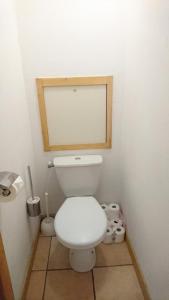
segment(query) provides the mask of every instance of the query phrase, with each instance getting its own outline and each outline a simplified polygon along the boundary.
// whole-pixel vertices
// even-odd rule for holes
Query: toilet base
[[[96,256],[94,247],[89,249],[82,250],[70,249],[69,252],[69,258],[70,264],[73,270],[77,271],[78,272],[87,272],[91,270],[95,265],[96,261]]]

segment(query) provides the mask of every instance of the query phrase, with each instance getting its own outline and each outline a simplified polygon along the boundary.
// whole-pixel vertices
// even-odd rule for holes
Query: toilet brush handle
[[[48,219],[49,217],[49,213],[48,200],[48,194],[46,191],[45,196],[46,210],[46,215]]]
[[[30,187],[32,200],[34,200],[35,196],[34,195],[33,185],[32,180],[31,170],[30,166],[27,166],[29,179],[30,183]]]

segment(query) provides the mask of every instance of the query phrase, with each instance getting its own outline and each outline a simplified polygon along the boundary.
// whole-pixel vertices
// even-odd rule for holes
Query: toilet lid
[[[56,233],[58,238],[62,244],[69,248],[78,249],[85,249],[94,247],[101,242],[103,238],[106,231],[107,223],[107,219],[105,213],[97,201],[94,197],[72,197],[66,199],[56,215],[54,223]]]

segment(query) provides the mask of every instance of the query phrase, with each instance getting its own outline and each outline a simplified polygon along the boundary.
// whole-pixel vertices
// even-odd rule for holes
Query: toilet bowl
[[[76,271],[81,272],[86,272],[90,270],[94,267],[96,259],[95,251],[95,247],[103,240],[106,230],[107,226],[107,220],[106,216],[104,212],[95,198],[91,196],[86,196],[82,197],[71,197],[66,199],[60,208],[55,217],[54,225],[56,233],[58,239],[65,247],[69,248],[69,258],[71,267]]]

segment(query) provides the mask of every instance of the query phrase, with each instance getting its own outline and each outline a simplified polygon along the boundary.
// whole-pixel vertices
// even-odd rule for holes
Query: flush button
[[[82,158],[80,157],[75,157],[75,160],[80,160]]]

